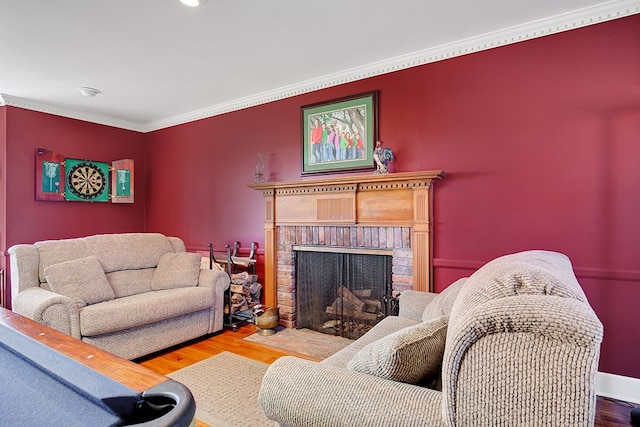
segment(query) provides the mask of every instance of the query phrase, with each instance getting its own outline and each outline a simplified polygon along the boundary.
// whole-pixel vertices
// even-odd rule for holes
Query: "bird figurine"
[[[388,163],[395,161],[393,151],[389,148],[382,148],[383,142],[381,141],[376,141],[373,157],[376,164],[376,169],[373,174],[385,174],[389,173],[388,168]]]

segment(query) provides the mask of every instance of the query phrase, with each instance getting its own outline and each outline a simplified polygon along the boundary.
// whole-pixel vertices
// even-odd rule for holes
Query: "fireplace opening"
[[[342,252],[322,251],[314,251],[313,248],[297,247],[295,260],[297,304],[297,328],[306,328],[320,332],[355,339],[359,338],[387,315],[395,314],[395,300],[391,297],[392,289],[392,252],[380,250],[344,251],[345,248],[338,248]]]

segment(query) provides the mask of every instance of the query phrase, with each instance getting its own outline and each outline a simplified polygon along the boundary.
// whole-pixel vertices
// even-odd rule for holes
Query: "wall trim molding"
[[[137,123],[108,116],[88,113],[40,103],[8,95],[0,94],[0,106],[4,100],[7,105],[145,133],[228,113],[351,82],[418,66],[533,39],[621,18],[640,13],[640,0],[613,0],[604,3],[506,28],[450,43],[331,74],[230,101],[148,123]]]
[[[615,399],[637,404],[640,403],[640,379],[601,372],[597,372],[596,377],[596,394],[599,396]]]

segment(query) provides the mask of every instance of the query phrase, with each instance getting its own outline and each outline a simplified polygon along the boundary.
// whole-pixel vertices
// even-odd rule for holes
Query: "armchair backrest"
[[[602,325],[593,311],[573,272],[569,259],[563,254],[545,251],[528,251],[498,258],[486,264],[468,279],[454,302],[450,316],[442,370],[443,394],[443,418],[448,425],[502,425],[507,426],[592,425],[595,414],[595,380],[603,331]]]

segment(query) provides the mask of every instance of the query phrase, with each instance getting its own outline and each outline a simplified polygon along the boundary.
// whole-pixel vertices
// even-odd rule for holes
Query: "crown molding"
[[[5,105],[55,115],[109,126],[119,128],[141,132],[146,132],[145,128],[142,124],[136,123],[99,114],[94,114],[42,103],[35,101],[10,95],[0,93],[0,99],[4,99]]]
[[[0,94],[0,106],[4,104],[18,107],[145,133],[228,113],[351,82],[473,53],[508,45],[604,22],[640,13],[640,0],[614,0],[593,6],[511,27],[427,49],[354,68],[256,94],[246,97],[148,123],[137,123],[97,114],[91,114],[43,104],[7,95]]]

